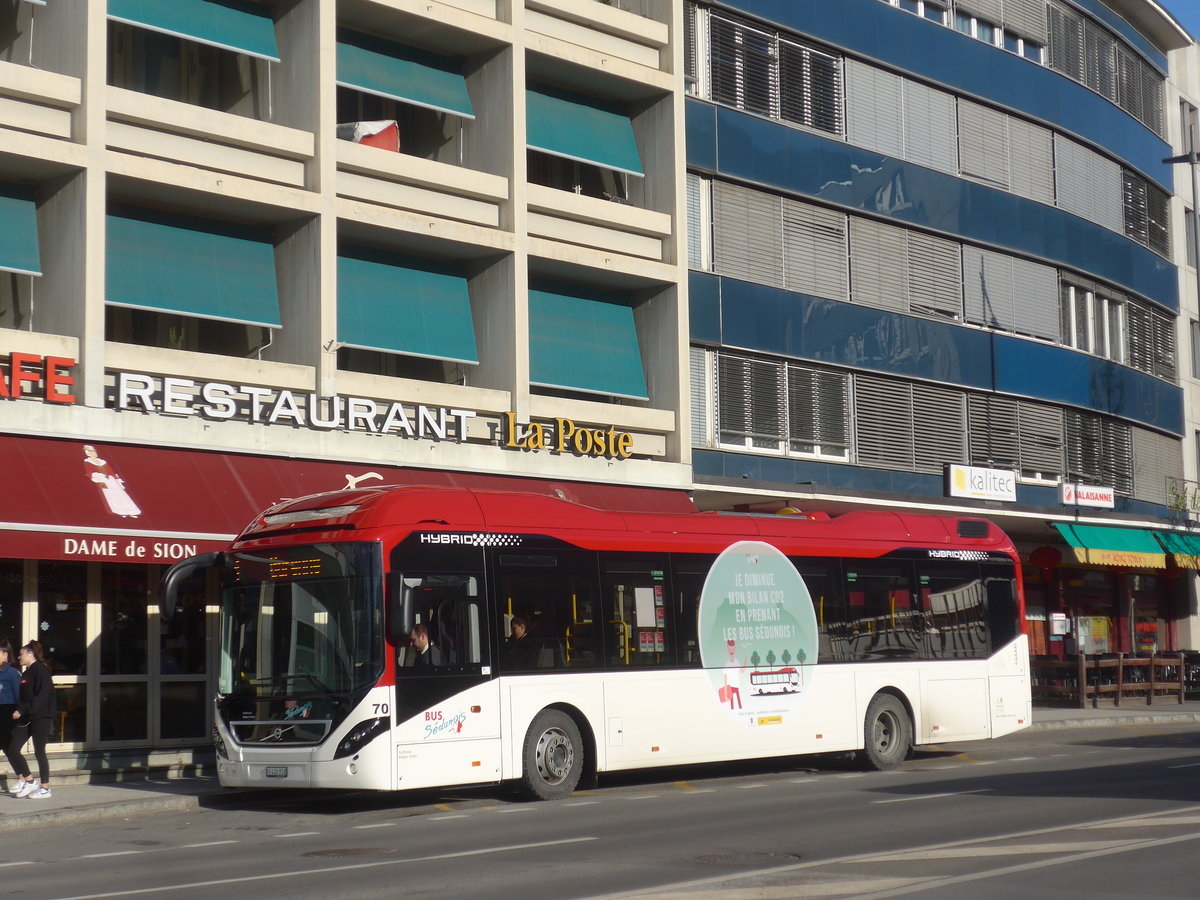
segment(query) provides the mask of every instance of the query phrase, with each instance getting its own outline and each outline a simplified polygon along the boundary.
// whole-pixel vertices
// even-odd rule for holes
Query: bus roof
[[[936,547],[960,547],[1014,553],[1010,539],[992,523],[982,518],[932,515],[889,510],[854,511],[832,518],[821,512],[804,515],[728,514],[695,510],[682,513],[631,512],[599,509],[558,496],[520,491],[436,486],[386,485],[324,493],[285,501],[264,512],[237,538],[239,543],[292,534],[298,540],[323,531],[322,540],[353,538],[346,531],[362,532],[395,527],[421,531],[528,533],[576,538],[591,537],[585,544],[596,548],[621,546],[637,534],[654,534],[664,549],[701,552],[739,540],[760,539],[783,545],[796,541],[812,546],[814,552],[843,552],[849,544]]]

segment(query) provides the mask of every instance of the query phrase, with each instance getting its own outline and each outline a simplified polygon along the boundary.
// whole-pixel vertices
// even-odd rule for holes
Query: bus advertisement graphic
[[[780,550],[760,541],[741,541],[730,546],[719,555],[705,579],[699,607],[699,634],[701,659],[715,691],[716,699],[747,726],[781,724],[788,713],[793,712],[812,678],[817,659],[818,631],[810,593],[797,569]]]

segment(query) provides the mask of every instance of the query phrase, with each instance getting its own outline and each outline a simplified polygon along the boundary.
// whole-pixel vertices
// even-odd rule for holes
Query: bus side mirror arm
[[[398,646],[405,644],[414,624],[413,596],[411,588],[404,585],[401,576],[391,576],[388,594],[388,631],[390,639]]]
[[[212,552],[188,558],[170,567],[163,576],[160,582],[159,597],[160,618],[168,621],[173,617],[177,609],[178,593],[181,585],[198,573],[218,566],[223,555],[221,552]]]

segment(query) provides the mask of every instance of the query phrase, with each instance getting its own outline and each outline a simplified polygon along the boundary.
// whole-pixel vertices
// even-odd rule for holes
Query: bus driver
[[[410,644],[416,652],[416,656],[413,667],[432,667],[445,665],[445,658],[441,649],[431,642],[429,636],[427,626],[423,624],[416,624],[410,634]]]

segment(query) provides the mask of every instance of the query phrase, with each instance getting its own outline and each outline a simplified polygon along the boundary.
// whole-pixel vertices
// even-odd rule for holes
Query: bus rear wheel
[[[862,761],[869,767],[878,770],[894,769],[907,758],[913,743],[913,729],[907,711],[899,699],[889,694],[876,694],[868,707],[864,725],[864,749],[861,754]]]
[[[532,799],[547,800],[561,799],[570,795],[578,785],[583,769],[583,743],[577,726],[569,716],[559,710],[547,709],[538,714],[530,726],[524,741],[522,786],[525,794]]]

